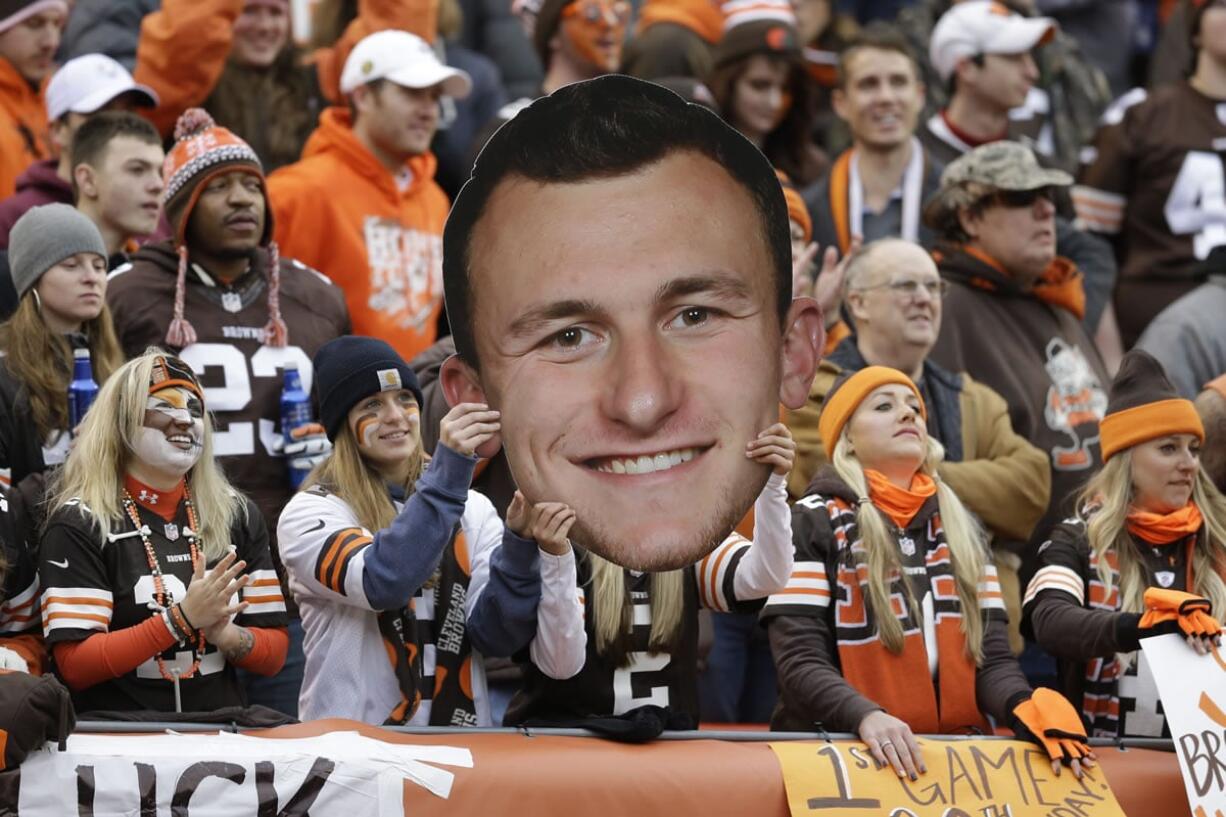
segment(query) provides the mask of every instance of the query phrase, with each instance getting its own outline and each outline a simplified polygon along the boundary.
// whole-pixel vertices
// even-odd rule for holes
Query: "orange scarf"
[[[1042,301],[1052,306],[1066,309],[1080,320],[1085,317],[1085,294],[1082,274],[1070,260],[1058,256],[1049,265],[1033,288],[1034,294]]]
[[[1190,502],[1182,508],[1167,514],[1160,514],[1134,509],[1127,515],[1127,528],[1130,533],[1153,545],[1166,545],[1183,539],[1199,531],[1203,523],[1202,513],[1194,502]]]
[[[922,473],[916,473],[912,480],[910,490],[897,487],[881,473],[870,469],[865,469],[870,498],[875,506],[889,517],[900,530],[905,530],[925,502],[937,492],[936,485],[930,477]]]
[[[1041,301],[1051,306],[1067,310],[1080,320],[1085,316],[1085,294],[1082,274],[1072,262],[1062,257],[1057,257],[1049,264],[1031,290],[1032,294]],[[965,246],[961,248],[969,255],[981,261],[1008,278],[1008,274],[999,262],[986,253],[974,247]],[[970,283],[983,289],[995,291],[998,287],[992,282],[982,278],[973,278]]]

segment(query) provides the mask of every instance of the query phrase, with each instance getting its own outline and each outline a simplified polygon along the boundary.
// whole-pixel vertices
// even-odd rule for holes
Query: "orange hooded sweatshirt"
[[[442,233],[449,206],[446,195],[433,180],[437,161],[429,151],[406,162],[403,180],[394,177],[354,135],[347,109],[336,107],[325,110],[305,147],[302,159],[271,174],[267,186],[274,213],[275,237],[283,256],[297,259],[330,277],[344,291],[355,333],[385,339],[407,360],[433,344],[442,301]]]
[[[29,83],[8,60],[0,57],[0,199],[10,197],[16,190],[16,179],[27,167],[37,161],[51,157],[46,109],[41,90],[32,88]]]

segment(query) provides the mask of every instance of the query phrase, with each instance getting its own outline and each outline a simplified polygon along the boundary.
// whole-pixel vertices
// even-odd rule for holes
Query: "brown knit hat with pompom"
[[[289,333],[281,314],[279,302],[280,274],[279,252],[276,243],[271,240],[273,226],[272,211],[267,195],[262,167],[258,156],[247,143],[227,129],[217,125],[207,112],[198,108],[187,109],[178,121],[174,133],[176,142],[166,156],[163,168],[164,191],[163,200],[179,259],[173,318],[168,328],[165,342],[172,347],[182,348],[196,342],[196,332],[184,316],[184,303],[189,253],[186,243],[187,224],[200,194],[211,179],[233,171],[246,172],[259,178],[264,199],[264,228],[259,244],[268,248],[268,306],[270,318],[265,328],[265,342],[272,346],[287,346]]]

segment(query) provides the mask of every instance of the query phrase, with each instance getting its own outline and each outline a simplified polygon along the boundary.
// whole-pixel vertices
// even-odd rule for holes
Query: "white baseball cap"
[[[1050,40],[1058,28],[1057,23],[1049,17],[1027,18],[992,0],[969,0],[953,6],[938,20],[931,34],[929,54],[931,63],[943,80],[948,80],[961,60],[983,54],[1020,54]]]
[[[154,107],[160,102],[157,93],[147,86],[137,83],[125,67],[111,57],[98,53],[80,56],[68,61],[51,77],[46,89],[45,98],[49,121],[55,121],[68,112],[87,114],[95,112],[122,94],[133,93],[141,97],[140,104],[146,107]]]
[[[417,89],[429,88],[441,84],[443,93],[453,98],[465,98],[471,90],[471,80],[467,72],[444,65],[427,42],[413,34],[398,30],[384,30],[369,35],[357,43],[347,58],[341,75],[340,88],[342,93],[348,94],[361,86],[376,80],[385,79],[400,86]]]

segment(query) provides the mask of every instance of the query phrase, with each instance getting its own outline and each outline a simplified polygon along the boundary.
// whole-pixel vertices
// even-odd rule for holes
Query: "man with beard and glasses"
[[[529,502],[562,501],[577,512],[572,542],[616,564],[639,571],[667,571],[695,564],[720,544],[763,491],[770,469],[748,456],[749,445],[778,418],[779,404],[799,409],[809,391],[824,333],[820,308],[810,297],[792,298],[792,250],[786,201],[774,170],[760,152],[713,113],[651,83],[614,74],[564,87],[523,110],[490,140],[452,210],[444,236],[444,273],[448,314],[458,353],[441,368],[441,385],[450,403],[482,402],[502,412],[501,442],[516,483]],[[486,457],[499,447],[495,442],[478,452]]]
[[[153,351],[123,365],[104,386],[86,418],[54,499],[40,554],[44,635],[54,654],[57,673],[71,689],[77,711],[204,712],[245,703],[235,676],[235,667],[266,675],[276,674],[287,657],[286,607],[273,567],[265,523],[253,504],[230,487],[212,453],[217,437],[205,412],[209,407],[205,390],[185,361]]]
[[[252,497],[271,530],[293,490],[288,469],[307,470],[330,450],[323,428],[317,424],[294,430],[299,439],[285,447],[279,421],[283,368],[294,363],[308,393],[313,381],[312,357],[325,342],[351,331],[342,293],[321,274],[278,255],[260,162],[247,144],[213,122],[201,109],[191,109],[180,119],[164,170],[164,204],[174,237],[142,246],[129,264],[112,272],[107,299],[123,349],[130,357],[155,344],[176,351],[199,375],[218,427],[214,450],[235,486]],[[259,700],[290,715],[296,711],[301,662],[300,629],[294,619],[289,666],[274,681],[287,687]]]

